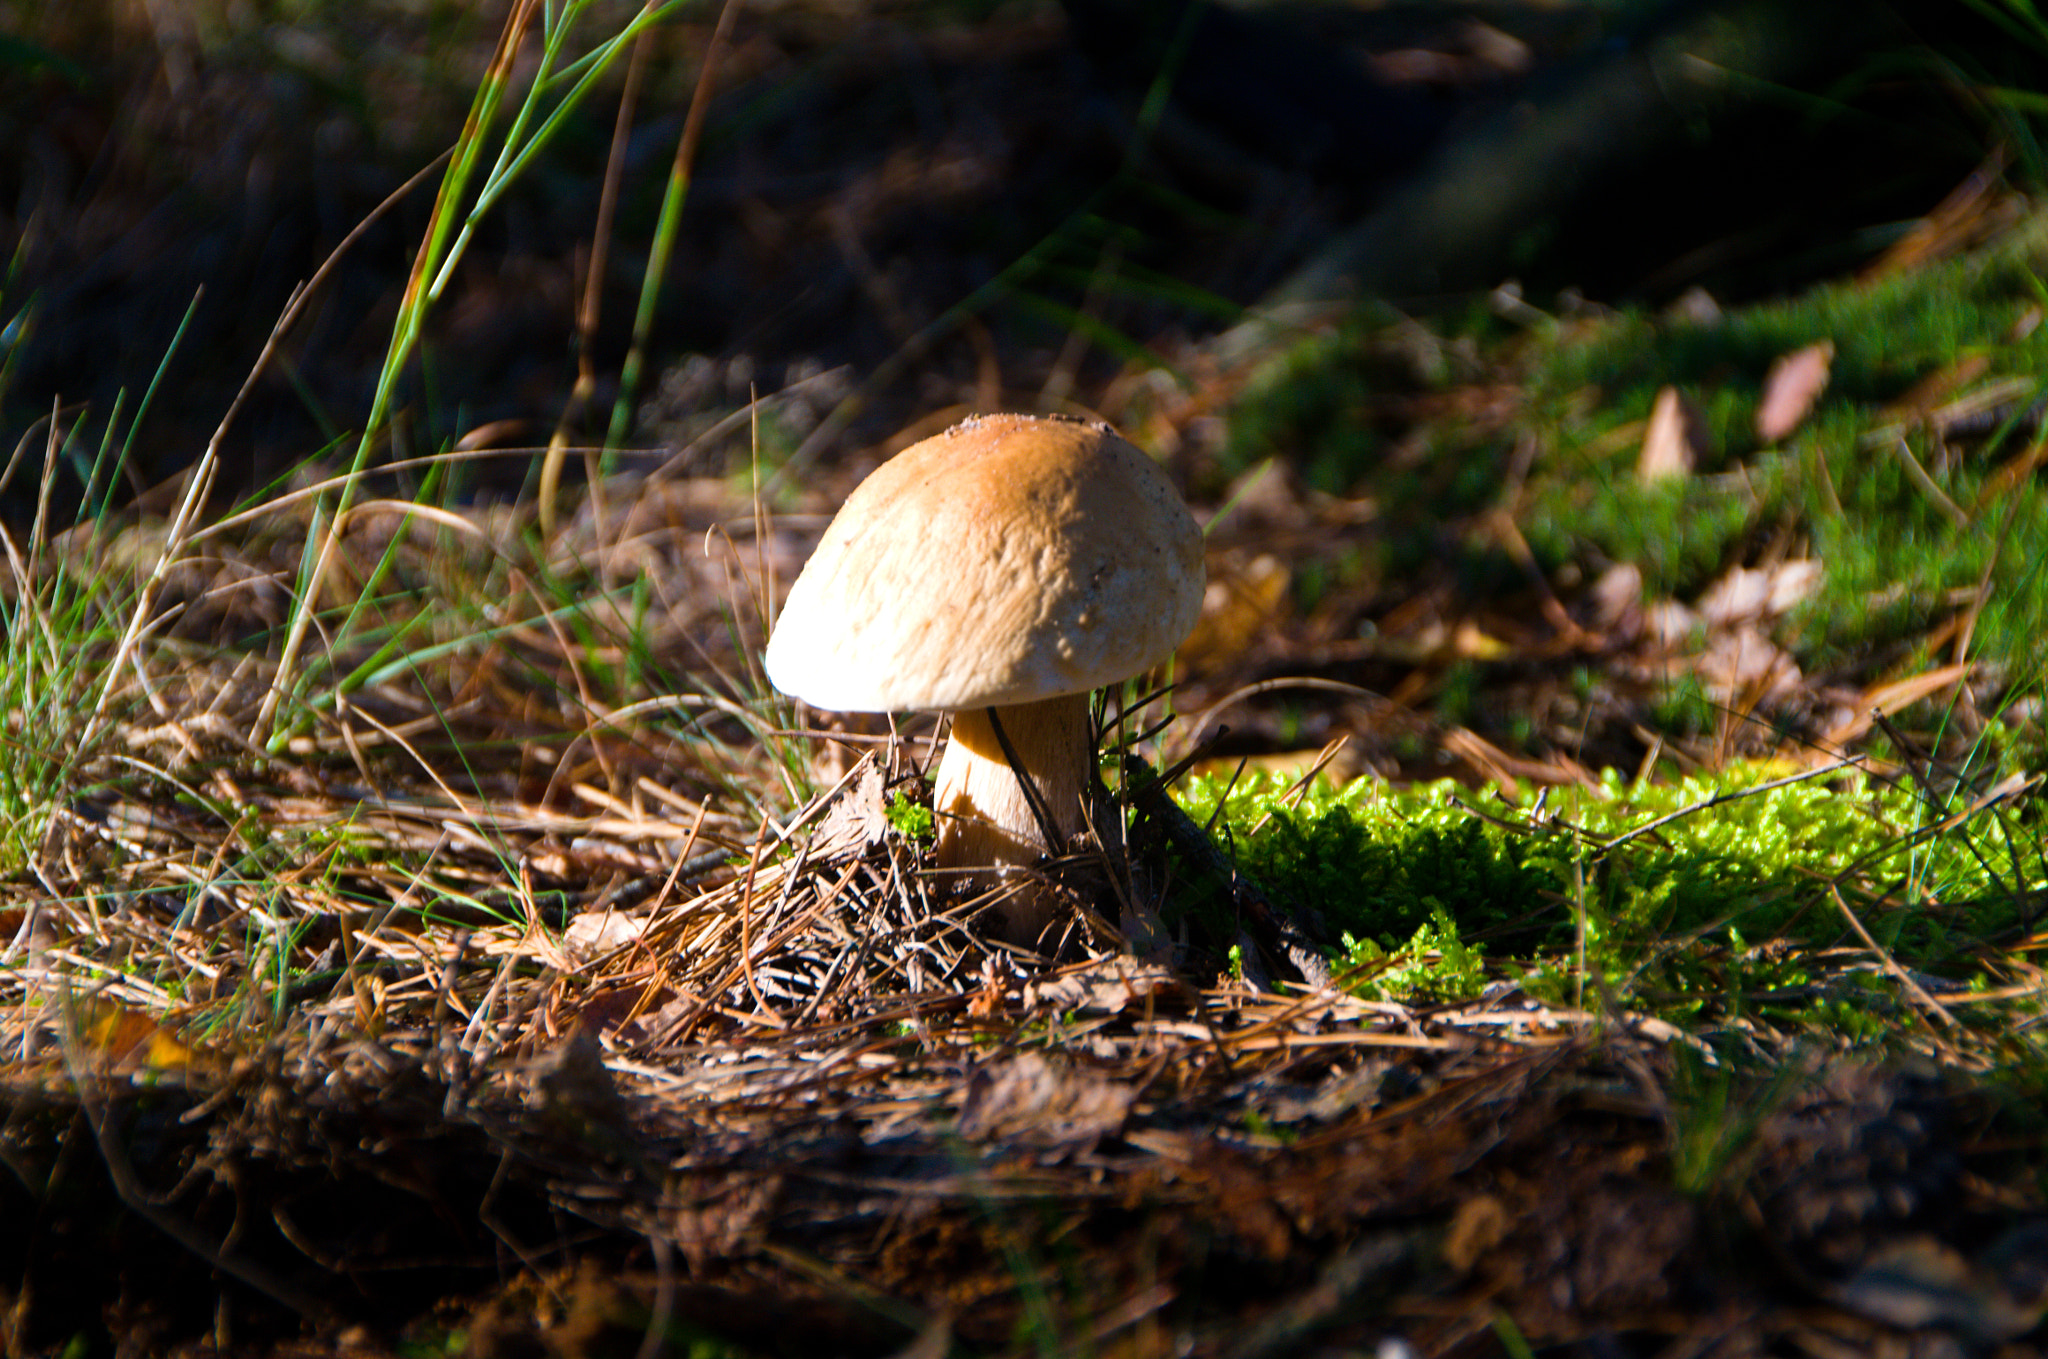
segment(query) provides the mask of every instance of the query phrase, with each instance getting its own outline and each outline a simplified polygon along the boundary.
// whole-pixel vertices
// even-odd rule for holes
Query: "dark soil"
[[[283,1055],[233,1071],[214,1094],[86,1080],[87,1099],[17,1079],[9,1086],[7,1213],[10,1344],[15,1353],[419,1353],[457,1335],[482,1356],[643,1354],[650,1335],[713,1337],[744,1353],[886,1355],[924,1344],[933,1353],[1114,1352],[1244,1356],[1367,1352],[1396,1338],[1423,1354],[1501,1354],[1514,1332],[1543,1353],[1756,1355],[1898,1344],[1886,1322],[1932,1307],[1937,1331],[1972,1346],[2006,1340],[2039,1300],[2042,1216],[2013,1213],[2034,1191],[2011,1177],[2001,1112],[1962,1087],[1853,1064],[1809,1067],[1777,1084],[1691,1190],[1672,1184],[1670,1152],[1699,1112],[1671,1104],[1672,1056],[1631,1039],[1516,1049],[1468,1039],[1428,1052],[1319,1046],[1235,1062],[1149,1049],[1124,1019],[1082,1046],[891,1054],[865,1077],[814,1082],[816,1052],[734,1067],[730,1082],[705,1079],[738,1048],[698,1044],[670,1079],[564,1082],[570,1052],[453,1093],[399,1042],[327,1054],[336,1076],[297,1076]],[[1985,1263],[1939,1291],[1930,1280],[1968,1257]]]

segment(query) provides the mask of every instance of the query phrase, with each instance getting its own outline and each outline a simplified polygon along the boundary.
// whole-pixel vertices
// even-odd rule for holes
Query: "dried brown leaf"
[[[1823,575],[1822,563],[1811,559],[1793,559],[1762,569],[1735,567],[1706,589],[1695,606],[1701,620],[1711,626],[1720,627],[1769,619],[1784,614],[1816,593]]]
[[[125,1073],[140,1071],[182,1071],[194,1064],[196,1053],[142,1012],[113,1001],[98,1000],[80,1004],[84,1020],[80,1035],[96,1063],[108,1070]]]
[[[564,947],[572,959],[585,964],[607,955],[638,940],[646,931],[651,922],[646,916],[630,916],[609,909],[585,912],[569,921],[563,935]]]
[[[1711,439],[1700,411],[1677,387],[1667,385],[1658,392],[1639,454],[1637,476],[1640,483],[1651,484],[1671,478],[1688,476],[1712,451]]]
[[[820,822],[814,842],[814,852],[828,858],[843,854],[858,853],[881,843],[889,828],[883,794],[885,782],[881,769],[870,757],[834,800]]]
[[[1642,611],[1643,575],[1637,565],[1623,562],[1611,566],[1596,580],[1589,592],[1593,627],[1603,632],[1614,631],[1631,634],[1640,627]]]
[[[1735,706],[1759,699],[1787,697],[1797,691],[1803,677],[1794,659],[1751,625],[1745,624],[1714,633],[1705,652],[1694,661],[1695,674],[1716,702]]]
[[[1136,1099],[1136,1089],[1083,1068],[1053,1062],[1036,1052],[978,1069],[970,1079],[957,1128],[962,1137],[978,1141],[1005,1140],[1052,1147],[1084,1146],[1120,1131]]]
[[[1143,1005],[1168,995],[1178,996],[1185,988],[1180,978],[1166,967],[1123,956],[1110,956],[1027,985],[1025,992],[1026,1008],[1034,1012],[1043,1009],[1094,1014],[1116,1014],[1134,1005]]]
[[[1772,363],[1765,380],[1763,397],[1756,415],[1755,427],[1759,440],[1767,445],[1778,443],[1790,435],[1807,417],[1828,383],[1835,346],[1831,340],[1823,340],[1781,356]]]

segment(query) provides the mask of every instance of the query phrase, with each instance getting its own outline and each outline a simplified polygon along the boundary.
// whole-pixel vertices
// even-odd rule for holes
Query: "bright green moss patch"
[[[1440,907],[1402,943],[1392,948],[1346,933],[1343,937],[1343,964],[1347,973],[1347,983],[1354,991],[1372,998],[1414,998],[1451,1002],[1475,999],[1482,993],[1486,978],[1484,954],[1464,943],[1459,927],[1446,910]]]
[[[1399,790],[1363,779],[1338,792],[1319,787],[1296,801],[1277,780],[1238,786],[1222,814],[1242,867],[1267,887],[1321,914],[1331,934],[1349,939],[1344,958],[1361,993],[1447,1000],[1472,997],[1488,979],[1512,980],[1553,1001],[1600,993],[1673,1018],[1751,1012],[1857,1040],[1879,1037],[1905,1014],[1896,983],[1849,922],[1850,912],[1893,961],[1946,985],[1991,985],[2000,953],[2036,927],[2035,896],[2048,881],[2048,864],[2032,816],[1991,807],[1967,816],[1968,795],[1942,800],[1850,770],[1792,782],[1786,770],[1750,765],[1668,786],[1631,786],[1610,772],[1596,788],[1551,790],[1542,803],[1510,804],[1447,782]],[[1197,819],[1214,813],[1223,784],[1197,778],[1182,797]],[[1644,827],[1720,795],[1727,800]]]
[[[890,827],[909,840],[920,843],[934,839],[936,834],[935,816],[930,807],[922,803],[912,801],[903,791],[897,790],[883,812]]]

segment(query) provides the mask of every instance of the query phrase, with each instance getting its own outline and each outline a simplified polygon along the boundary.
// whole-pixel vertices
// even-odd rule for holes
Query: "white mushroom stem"
[[[934,776],[934,805],[939,817],[937,864],[944,869],[1028,864],[1056,848],[1048,845],[1024,788],[1013,771],[985,708],[953,712],[949,743]],[[997,708],[995,712],[1021,769],[1026,771],[1064,847],[1086,827],[1083,804],[1095,772],[1086,693]]]

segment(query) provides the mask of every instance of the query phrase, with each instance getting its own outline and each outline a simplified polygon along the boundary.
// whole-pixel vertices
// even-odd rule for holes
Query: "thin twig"
[[[1056,857],[1063,852],[1064,842],[1041,791],[1021,760],[1005,731],[996,708],[990,705],[985,712],[1010,770],[1017,781],[1042,835],[1047,854]]]
[[[1877,958],[1885,972],[1903,985],[1925,1009],[1951,1028],[1958,1024],[1956,1018],[1938,1001],[1874,939],[1834,884],[1829,883],[1827,891],[1850,927]]]
[[[1719,791],[1705,799],[1678,809],[1629,830],[1599,846],[1598,855],[1603,857],[1637,839],[1673,822],[1722,804],[1737,801],[1788,786],[1835,774],[1844,769],[1862,767],[1864,756],[1847,757],[1828,765],[1735,791]]]

